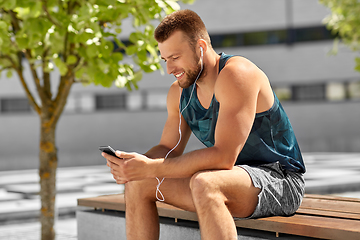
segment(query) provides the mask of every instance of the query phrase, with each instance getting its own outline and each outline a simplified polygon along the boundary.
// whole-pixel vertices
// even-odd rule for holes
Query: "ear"
[[[200,46],[203,50],[203,53],[204,55],[207,50],[208,46],[205,40],[201,39],[200,38],[197,42],[197,49],[199,49],[199,55],[200,53]]]

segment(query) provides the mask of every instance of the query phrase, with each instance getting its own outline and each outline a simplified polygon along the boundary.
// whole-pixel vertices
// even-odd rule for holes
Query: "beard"
[[[183,78],[182,81],[178,81],[179,86],[182,88],[187,88],[194,84],[197,79],[198,76],[201,70],[201,64],[200,59],[194,52],[194,65],[195,65],[194,69],[186,70]],[[202,73],[200,74],[201,76],[202,74]],[[203,71],[204,73],[204,68]],[[200,79],[200,76],[199,77]]]

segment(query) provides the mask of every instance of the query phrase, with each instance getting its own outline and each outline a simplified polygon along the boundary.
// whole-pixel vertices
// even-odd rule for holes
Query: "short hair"
[[[176,31],[182,31],[188,39],[190,45],[195,49],[196,44],[198,39],[204,39],[208,44],[211,48],[211,43],[210,38],[204,23],[200,17],[195,12],[188,9],[176,11],[166,16],[157,27],[155,30],[154,36],[157,41],[161,43],[165,41]]]

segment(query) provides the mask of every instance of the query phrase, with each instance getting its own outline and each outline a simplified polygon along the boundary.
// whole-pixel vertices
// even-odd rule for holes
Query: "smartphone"
[[[115,150],[110,146],[101,146],[100,145],[99,150],[115,157],[117,157],[115,153]]]

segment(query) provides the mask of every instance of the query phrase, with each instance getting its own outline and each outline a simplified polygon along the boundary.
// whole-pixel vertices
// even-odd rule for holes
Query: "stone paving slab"
[[[11,201],[16,200],[23,199],[23,194],[15,193],[10,193],[5,189],[1,189],[0,187],[0,202],[5,201]]]
[[[306,193],[326,194],[330,194],[346,192],[353,192],[360,191],[360,153],[312,153],[310,154],[304,154],[304,160],[306,165],[307,171],[304,175],[306,186]]]
[[[26,223],[16,224],[10,225],[0,226],[0,239],[3,240],[40,240],[40,223],[36,222],[34,223]],[[56,240],[77,240],[77,226],[75,217],[70,219],[57,220],[55,224]]]

